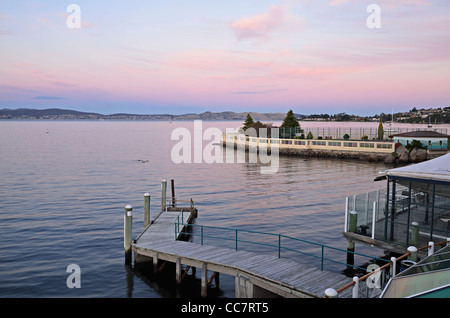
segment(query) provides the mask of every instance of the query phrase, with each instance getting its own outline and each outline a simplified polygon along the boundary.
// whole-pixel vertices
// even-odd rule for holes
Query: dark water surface
[[[176,127],[194,128],[192,122],[166,122],[16,121],[0,121],[0,297],[167,297],[186,296],[186,288],[177,291],[162,277],[154,277],[124,266],[123,240],[123,221],[124,205],[131,204],[134,208],[133,237],[137,236],[143,227],[143,194],[148,191],[152,196],[152,212],[159,208],[161,180],[175,179],[177,197],[193,199],[199,210],[197,224],[239,228],[283,234],[346,249],[346,243],[343,234],[345,196],[383,188],[386,184],[373,182],[373,177],[386,166],[382,163],[321,159],[305,159],[290,157],[280,157],[278,174],[261,175],[260,164],[240,163],[218,163],[176,164],[171,161],[171,150],[177,141],[171,141],[171,134]],[[69,274],[65,271],[69,264],[77,264],[81,269],[81,289],[69,289],[66,283]],[[224,278],[215,296],[234,297],[234,280]],[[214,127],[222,129],[239,127],[241,122],[203,122],[203,128]]]

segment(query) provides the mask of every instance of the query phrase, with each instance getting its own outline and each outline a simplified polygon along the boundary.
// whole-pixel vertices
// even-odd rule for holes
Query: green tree
[[[383,140],[384,136],[384,131],[381,117],[380,119],[378,129],[378,138],[379,140]]]
[[[421,149],[427,149],[427,146],[425,146],[418,140],[413,139],[411,143],[407,144],[406,147],[410,153],[414,148]]]
[[[312,132],[310,132],[308,133],[306,138],[309,139],[313,139],[313,135]]]
[[[292,110],[289,110],[281,126],[281,128],[300,128],[300,125]]]
[[[293,138],[296,134],[298,132],[302,132],[300,129],[300,125],[292,110],[289,110],[286,116],[283,121],[282,125],[279,127],[281,128],[280,133],[281,138]]]
[[[243,124],[244,125],[243,128],[244,131],[250,127],[254,124],[254,121],[250,114],[247,114],[245,121]]]

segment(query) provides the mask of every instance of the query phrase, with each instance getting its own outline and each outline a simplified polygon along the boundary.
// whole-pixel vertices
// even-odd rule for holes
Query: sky
[[[44,1],[0,0],[0,108],[61,108],[110,114],[122,112],[141,114],[176,114],[229,111],[242,112],[286,112],[290,109],[299,114],[342,113],[365,115],[406,111],[413,108],[450,107],[450,0],[291,0],[274,1],[264,0],[230,0],[222,1],[200,0],[104,1],[96,0]]]

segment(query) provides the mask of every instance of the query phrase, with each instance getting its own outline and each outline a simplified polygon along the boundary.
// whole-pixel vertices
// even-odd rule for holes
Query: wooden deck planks
[[[254,252],[238,251],[231,249],[212,246],[203,246],[199,244],[179,241],[175,241],[175,223],[179,213],[171,212],[161,214],[147,230],[142,234],[134,245],[135,252],[153,256],[157,251],[159,259],[181,259],[185,263],[208,263],[211,267],[218,268],[222,267],[229,272],[240,272],[251,276],[262,281],[266,280],[268,284],[277,284],[286,289],[292,289],[293,293],[304,293],[318,297],[323,297],[326,288],[338,288],[348,283],[350,279],[341,274],[324,271],[310,266],[306,266],[289,259],[285,259],[270,255],[259,254]]]

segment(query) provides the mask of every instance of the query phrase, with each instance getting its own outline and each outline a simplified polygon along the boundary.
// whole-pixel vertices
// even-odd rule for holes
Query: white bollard
[[[429,242],[428,252],[428,256],[432,256],[430,255],[434,254],[435,246],[434,247],[434,242],[432,241]]]
[[[395,257],[391,257],[392,264],[391,268],[391,272],[392,278],[396,276],[396,259]]]
[[[410,251],[410,257],[409,255],[408,259],[414,262],[417,262],[417,248],[415,246],[411,246],[407,249],[409,253]]]
[[[352,298],[359,298],[359,279],[356,275],[355,277],[354,275],[353,280],[355,282],[352,292]]]
[[[325,290],[325,298],[338,298],[338,294],[336,290],[332,288],[329,288]]]

